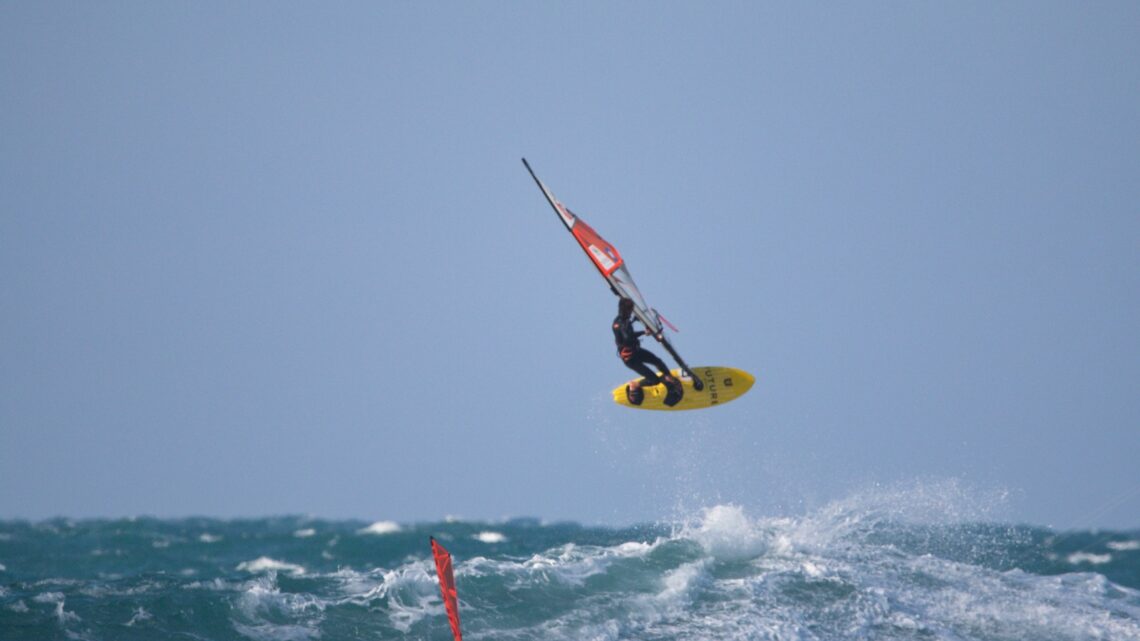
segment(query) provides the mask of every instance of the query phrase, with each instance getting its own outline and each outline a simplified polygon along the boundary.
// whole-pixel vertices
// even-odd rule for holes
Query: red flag
[[[430,540],[440,585],[441,593],[455,641],[462,641],[459,618],[457,590],[455,584],[451,557],[447,550],[432,537]]]

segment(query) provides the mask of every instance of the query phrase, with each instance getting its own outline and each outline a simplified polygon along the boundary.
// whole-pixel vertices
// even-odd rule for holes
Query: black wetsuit
[[[651,386],[663,382],[661,375],[669,374],[669,368],[661,359],[651,352],[640,347],[640,337],[642,333],[635,330],[632,325],[633,317],[624,318],[619,315],[613,322],[613,330],[618,352],[625,365],[644,377],[642,384]],[[647,363],[653,366],[663,374],[660,375],[649,367]]]

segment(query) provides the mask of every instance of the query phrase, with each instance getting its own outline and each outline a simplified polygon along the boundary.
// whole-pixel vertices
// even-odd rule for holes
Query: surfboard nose
[[[735,385],[739,386],[739,393],[742,394],[751,389],[755,382],[755,376],[748,372],[741,370],[734,370],[734,376],[737,380]]]

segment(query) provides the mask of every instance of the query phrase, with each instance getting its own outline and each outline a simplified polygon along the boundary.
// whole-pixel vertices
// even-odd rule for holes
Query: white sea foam
[[[721,560],[752,558],[764,552],[769,546],[769,536],[761,527],[746,516],[743,509],[734,505],[721,505],[703,510],[697,524],[686,526],[681,535],[699,543],[713,556]]]
[[[303,566],[289,563],[263,556],[251,561],[241,562],[236,569],[242,571],[247,571],[253,573],[258,573],[272,571],[282,571],[297,575],[304,574],[306,570]]]
[[[940,631],[971,629],[987,629],[987,638],[1042,639],[1139,639],[1140,635],[1134,617],[1137,613],[1134,607],[1130,616],[1124,614],[1129,607],[1124,601],[1112,607],[1123,608],[1114,615],[1103,608],[1112,601],[1105,598],[1115,588],[1101,575],[1092,573],[1051,576],[1039,576],[1016,570],[999,572],[927,556],[914,559],[908,566],[921,568],[920,576],[931,576],[943,586],[934,591],[915,586],[904,579],[893,588],[884,587],[900,608],[921,613],[925,625]]]
[[[338,583],[337,592],[343,596],[342,601],[354,603],[358,605],[365,605],[379,583],[373,574],[359,571],[348,568],[342,568],[327,576]]]
[[[402,528],[399,524],[392,521],[378,521],[358,531],[359,534],[385,535],[400,532]]]
[[[391,594],[406,590],[414,592],[424,591],[431,593],[426,588],[438,588],[434,565],[429,561],[418,561],[409,562],[396,569],[380,569],[364,572],[343,568],[330,576],[338,581],[340,590],[346,601],[365,606],[372,599],[386,598]]]
[[[634,541],[608,547],[581,545],[569,543],[535,555],[522,562],[507,560],[494,560],[477,557],[457,568],[457,575],[498,575],[508,577],[508,583],[520,589],[528,586],[541,585],[553,582],[567,585],[582,586],[588,578],[606,573],[614,564],[624,560],[644,557],[659,544]]]
[[[677,568],[666,573],[663,578],[664,589],[657,594],[657,598],[673,607],[679,607],[685,605],[691,600],[690,591],[705,575],[706,569],[709,565],[708,559],[684,564]]]
[[[663,638],[728,638],[857,639],[897,638],[1115,639],[1140,641],[1140,592],[1121,587],[1092,572],[1043,577],[1016,570],[1004,572],[969,562],[948,560],[931,553],[909,553],[896,547],[894,532],[945,533],[969,546],[1008,545],[1000,538],[1017,533],[972,534],[955,526],[974,522],[1002,503],[1001,493],[979,492],[980,506],[972,506],[973,494],[956,482],[922,482],[910,488],[895,487],[878,494],[872,489],[796,518],[750,518],[741,507],[724,505],[707,508],[666,542],[691,541],[700,545],[707,557],[661,570],[657,593],[630,593],[608,596],[606,609],[579,608],[521,632],[517,638],[576,639]],[[566,546],[535,556],[521,568],[495,567],[500,561],[484,561],[487,570],[501,574],[530,573],[527,588],[542,589],[539,578],[575,579],[605,570],[599,548]],[[1108,562],[1109,555],[1077,553],[1069,562],[1092,564]],[[655,562],[670,558],[676,546],[654,557]],[[611,611],[623,612],[619,620],[606,618]]]
[[[441,616],[444,612],[434,566],[430,560],[413,560],[395,569],[360,572],[349,569],[342,569],[331,575],[339,584],[338,591],[343,595],[336,604],[350,603],[363,607],[374,607],[377,601],[382,602],[390,625],[402,633],[408,633],[413,626],[427,616]],[[456,574],[467,574],[466,568],[456,567]]]
[[[445,614],[439,594],[437,585],[433,585],[434,590],[427,593],[395,594],[389,596],[388,603],[388,614],[389,622],[399,631],[407,633],[413,625],[427,616],[439,616]]]
[[[66,611],[64,607],[65,603],[65,594],[58,592],[47,592],[36,595],[32,600],[36,603],[49,604],[54,604],[54,614],[59,624],[63,626],[70,622],[76,622],[81,620],[79,616],[73,612]]]
[[[79,579],[75,579],[54,577],[39,580],[34,583],[35,587],[54,586],[61,586],[68,587],[81,585],[86,582]]]
[[[319,627],[328,603],[309,593],[281,593],[273,577],[262,577],[246,584],[237,602],[237,611],[232,625],[242,635],[257,641],[304,641],[321,637]],[[291,623],[279,623],[282,618],[290,619]]]
[[[1082,552],[1079,552],[1068,555],[1067,560],[1070,564],[1076,565],[1084,563],[1095,565],[1101,565],[1111,562],[1112,558],[1111,554],[1097,554]]]
[[[215,535],[208,533],[203,533],[197,538],[200,542],[209,544],[210,543],[215,543],[221,541],[223,537],[219,535]]]
[[[473,535],[473,538],[481,542],[489,544],[503,543],[508,539],[501,533],[493,531],[483,531]]]
[[[132,627],[137,623],[149,620],[153,618],[151,614],[144,609],[142,606],[137,607],[129,621],[125,623],[125,626]]]
[[[613,564],[623,560],[644,557],[660,543],[628,542],[610,547],[605,547],[568,543],[534,555],[522,562],[509,559],[490,559],[478,556],[467,560],[456,567],[456,577],[491,576],[501,576],[512,589],[531,589],[553,583],[566,585],[581,586],[591,577],[606,573]]]
[[[2,563],[0,563],[0,572],[3,572],[7,570],[6,566]]]
[[[293,536],[297,538],[309,538],[315,536],[316,532],[315,528],[302,528],[304,529],[299,529],[294,532]]]
[[[1135,551],[1140,550],[1140,540],[1130,540],[1126,541],[1113,541],[1106,544],[1108,548],[1115,551]]]
[[[25,613],[29,612],[29,608],[23,600],[19,600],[14,603],[8,605],[7,608],[8,610],[19,613]]]

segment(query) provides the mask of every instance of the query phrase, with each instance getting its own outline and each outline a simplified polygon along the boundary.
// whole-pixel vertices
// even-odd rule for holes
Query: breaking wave
[[[289,519],[251,521],[181,520],[0,523],[0,551],[6,585],[0,591],[0,630],[5,638],[120,639],[125,632],[157,638],[184,636],[206,639],[450,639],[426,538],[433,534],[452,551],[466,639],[688,639],[1140,640],[1140,537],[1139,533],[1071,532],[987,523],[989,497],[978,498],[951,482],[867,490],[800,516],[757,515],[736,504],[711,505],[678,522],[616,529],[522,519],[493,523],[452,520],[428,524],[377,524]]]

